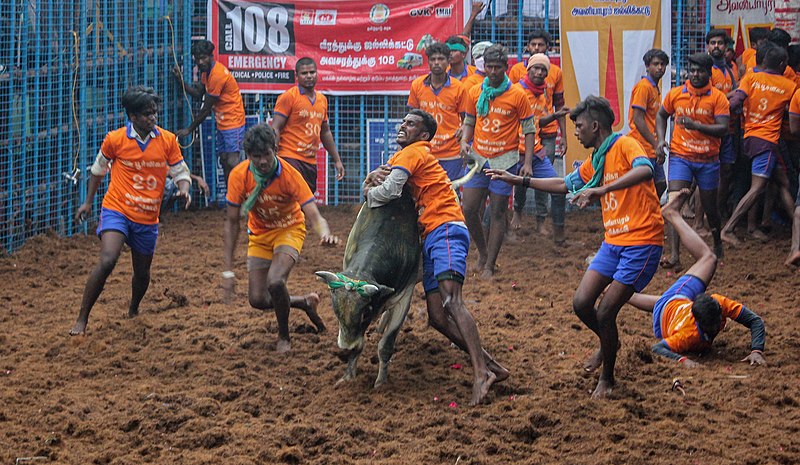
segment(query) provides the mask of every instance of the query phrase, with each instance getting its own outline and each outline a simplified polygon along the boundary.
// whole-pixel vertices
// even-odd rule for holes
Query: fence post
[[[674,51],[673,61],[675,66],[676,73],[675,82],[676,86],[680,85],[681,81],[681,75],[680,77],[682,55],[681,50],[683,31],[683,12],[684,0],[675,0],[677,3],[677,19],[676,32],[675,36],[677,44],[673,43]]]
[[[333,114],[334,134],[334,140],[338,143],[340,143],[340,135],[339,112],[339,102],[341,98],[340,96],[333,96],[333,106],[334,110]],[[338,182],[334,184],[334,205],[339,205],[339,184]],[[344,159],[343,152],[340,152],[340,157]]]
[[[85,202],[87,197],[87,185],[88,177],[92,174],[86,168],[88,162],[87,151],[87,140],[88,134],[86,122],[87,108],[86,102],[87,72],[85,64],[87,60],[87,54],[86,45],[88,36],[87,29],[87,0],[80,0],[80,16],[78,24],[79,48],[79,60],[77,64],[78,82],[76,92],[79,92],[79,128],[76,128],[79,134],[78,155],[78,167],[82,169],[79,197],[81,204]],[[81,229],[85,235],[88,231],[88,222],[82,222]],[[72,205],[70,211],[74,211],[76,206]],[[97,199],[95,196],[94,202],[96,205]]]
[[[523,46],[523,14],[524,0],[518,0],[517,13],[518,11],[517,34],[517,53],[518,61],[522,61],[523,52],[523,48],[528,44],[526,42]]]

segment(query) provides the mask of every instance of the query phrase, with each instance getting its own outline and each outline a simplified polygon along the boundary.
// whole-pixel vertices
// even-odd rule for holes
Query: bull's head
[[[335,274],[327,271],[319,271],[315,274],[327,283],[332,295],[332,307],[339,323],[338,345],[341,349],[362,351],[364,343],[364,335],[369,325],[377,315],[380,308],[380,302],[383,298],[394,292],[394,289],[386,286],[351,279],[340,273]]]

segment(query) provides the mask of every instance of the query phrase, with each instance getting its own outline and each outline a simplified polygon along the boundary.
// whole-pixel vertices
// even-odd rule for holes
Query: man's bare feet
[[[276,353],[285,353],[289,352],[291,348],[291,344],[289,340],[279,339],[277,345],[276,349]]]
[[[583,370],[587,373],[592,373],[598,369],[602,364],[602,354],[600,349],[597,349],[584,363]]]
[[[522,220],[521,215],[520,213],[515,211],[513,214],[510,224],[510,230],[515,231],[521,229],[522,225]]]
[[[795,251],[790,253],[785,262],[786,267],[787,266],[800,266],[800,251]]]
[[[497,378],[495,374],[488,370],[484,375],[479,377],[475,382],[473,386],[473,392],[470,404],[471,406],[475,406],[483,402],[490,388]]]
[[[72,336],[81,335],[85,335],[86,329],[88,322],[86,321],[82,321],[78,320],[75,324],[71,330],[69,331],[69,335]]]
[[[602,399],[607,397],[612,391],[614,383],[603,379],[600,379],[594,391],[591,396],[592,399]]]
[[[741,246],[741,242],[731,231],[730,233],[723,230],[720,234],[722,241],[735,248]]]
[[[318,333],[323,333],[326,331],[326,327],[324,323],[317,313],[317,308],[320,302],[320,298],[318,294],[314,293],[310,293],[305,296],[305,301],[306,307],[303,309],[306,313],[309,318],[316,328]]]
[[[752,231],[749,231],[750,236],[755,239],[763,243],[765,243],[769,241],[769,237],[762,231],[758,228],[757,228]]]

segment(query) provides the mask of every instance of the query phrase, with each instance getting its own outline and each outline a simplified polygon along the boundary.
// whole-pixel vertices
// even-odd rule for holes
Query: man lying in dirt
[[[675,193],[662,211],[665,220],[673,226],[684,246],[696,260],[695,264],[662,295],[634,294],[628,302],[640,309],[653,312],[653,326],[655,337],[662,339],[652,347],[654,352],[690,367],[700,367],[699,363],[687,358],[683,353],[708,351],[715,337],[721,332],[729,318],[749,328],[751,333],[751,353],[742,360],[754,365],[766,364],[763,352],[765,345],[765,327],[761,318],[742,304],[719,294],[706,295],[705,291],[716,270],[717,257],[692,227],[686,223],[679,211],[684,199],[691,193],[688,188]]]

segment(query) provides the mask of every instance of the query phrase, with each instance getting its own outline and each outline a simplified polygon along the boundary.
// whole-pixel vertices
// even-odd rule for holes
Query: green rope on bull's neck
[[[591,160],[594,173],[591,179],[581,188],[573,190],[571,194],[577,194],[587,189],[593,188],[602,185],[604,174],[604,165],[607,152],[621,134],[619,133],[612,133],[604,140],[598,148],[593,151]]]
[[[333,281],[328,283],[330,289],[337,289],[343,287],[348,290],[353,290],[357,291],[360,296],[365,297],[369,297],[369,296],[364,289],[364,286],[368,284],[366,281],[354,280],[345,276],[341,273],[337,273],[336,275],[341,281]]]

